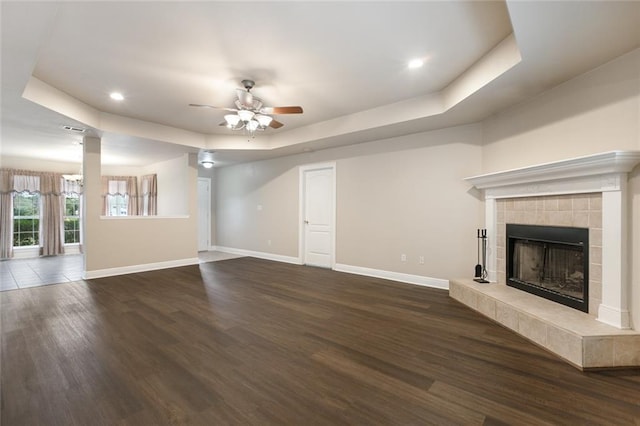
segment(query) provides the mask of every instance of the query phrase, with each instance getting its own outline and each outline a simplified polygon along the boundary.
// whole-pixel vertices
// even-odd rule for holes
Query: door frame
[[[305,264],[305,199],[306,195],[305,190],[305,173],[310,171],[330,169],[332,176],[331,182],[332,190],[332,202],[333,206],[331,214],[330,268],[334,269],[336,262],[336,216],[337,204],[336,181],[336,162],[324,162],[299,166],[299,227],[298,231],[299,235],[298,259],[300,264]]]
[[[211,233],[211,178],[205,177],[198,177],[197,179],[198,183],[202,181],[207,183],[208,189],[206,196],[208,201],[208,212],[207,231],[208,239],[207,237],[208,245],[206,249],[208,251],[212,248]],[[200,213],[199,209],[200,205],[200,197],[199,184],[197,187],[198,204],[197,219],[198,227],[197,225],[198,233],[200,230]],[[198,251],[200,251],[199,242],[199,237],[198,235],[197,243]]]

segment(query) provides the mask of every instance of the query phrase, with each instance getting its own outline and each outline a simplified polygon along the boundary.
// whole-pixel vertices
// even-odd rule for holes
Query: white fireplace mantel
[[[603,176],[630,172],[640,161],[640,151],[612,151],[603,153],[531,166],[493,173],[486,174],[465,178],[465,180],[477,188],[483,190],[494,190],[498,188],[503,188],[524,185],[541,185],[550,187],[563,181],[581,181],[585,178],[590,178],[600,181]],[[528,193],[522,195],[530,197]],[[575,193],[574,190],[566,193]],[[495,198],[504,198],[499,196]]]
[[[612,151],[603,153],[466,178],[465,180],[483,192],[485,200],[485,218],[488,240],[487,268],[490,281],[496,281],[497,274],[496,259],[496,199],[602,192],[602,302],[599,306],[597,320],[623,329],[631,327],[631,318],[628,308],[628,301],[630,284],[628,250],[627,184],[628,174],[640,161],[640,151]]]

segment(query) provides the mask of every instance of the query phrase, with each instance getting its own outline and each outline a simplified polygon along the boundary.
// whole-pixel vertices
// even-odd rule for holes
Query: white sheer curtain
[[[61,193],[65,195],[69,195],[74,194],[81,195],[83,191],[82,183],[76,180],[67,180],[63,178],[61,181]]]
[[[126,215],[138,215],[138,200],[137,177],[133,176],[102,176],[102,182],[103,210],[105,216],[113,215],[110,208],[110,199],[114,196],[123,196],[126,200],[127,204]]]

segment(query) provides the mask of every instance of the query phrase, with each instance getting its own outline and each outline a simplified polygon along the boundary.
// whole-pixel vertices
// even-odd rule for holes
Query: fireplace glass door
[[[507,224],[508,253],[508,285],[587,312],[588,306],[588,230],[582,228],[552,227]]]
[[[564,294],[582,300],[584,292],[584,274],[583,270],[584,256],[582,249],[578,247],[533,241],[515,241],[514,258],[513,279],[525,282],[535,286],[542,287],[549,291]]]

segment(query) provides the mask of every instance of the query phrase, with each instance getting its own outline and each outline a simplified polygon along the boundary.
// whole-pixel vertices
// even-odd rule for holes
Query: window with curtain
[[[25,191],[20,193],[15,193],[13,197],[13,247],[38,246],[40,241],[40,194]]]
[[[66,235],[75,242],[80,242],[80,209],[81,183],[65,181],[60,173],[29,171],[10,169],[0,169],[0,258],[4,259],[13,257],[13,247],[39,247],[39,254],[46,256],[63,254]]]
[[[103,198],[103,211],[106,216],[126,216],[138,214],[138,200],[137,177],[133,176],[102,176]]]
[[[80,243],[80,198],[78,194],[66,194],[65,197],[64,230],[64,243],[69,244]]]

